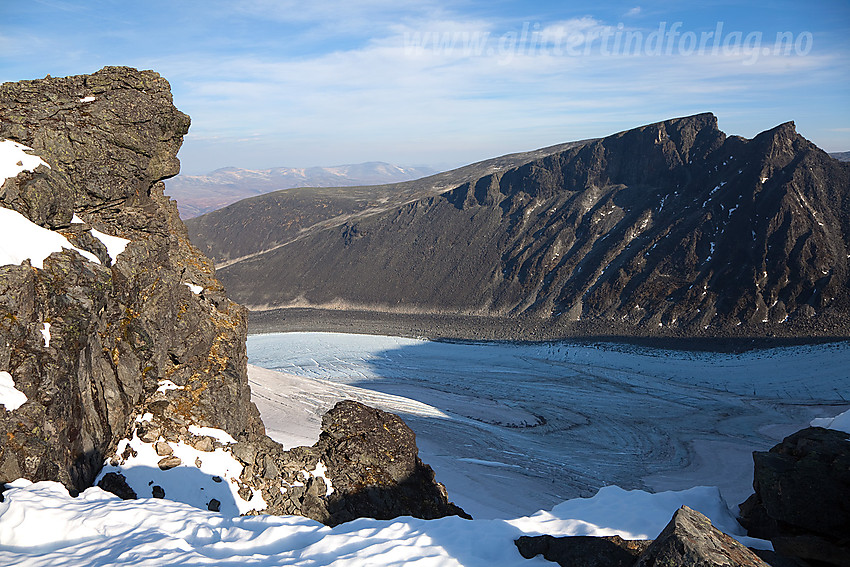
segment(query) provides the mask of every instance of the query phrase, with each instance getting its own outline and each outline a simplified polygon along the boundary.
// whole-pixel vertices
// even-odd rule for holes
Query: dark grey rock
[[[645,551],[634,565],[638,567],[769,567],[757,555],[736,540],[716,529],[704,515],[683,505],[674,515],[670,522],[661,533]]]
[[[565,567],[631,567],[651,542],[640,540],[624,540],[618,536],[598,537],[585,536],[559,537],[545,536],[521,536],[515,543],[521,555],[528,560],[540,554],[547,560]]]
[[[208,510],[211,511],[216,512],[220,511],[221,502],[213,497],[208,504]]]
[[[0,138],[9,138],[29,146],[50,165],[5,182],[0,192],[0,205],[18,210],[35,223],[64,232],[72,241],[104,258],[104,250],[88,233],[90,227],[132,241],[116,263],[97,265],[69,251],[52,254],[38,271],[27,265],[0,267],[0,361],[31,400],[17,411],[0,414],[0,482],[23,476],[32,480],[58,480],[75,493],[90,486],[107,456],[112,455],[119,440],[130,435],[134,426],[143,441],[181,440],[189,423],[212,425],[244,436],[247,442],[263,436],[263,428],[250,397],[246,373],[244,309],[228,301],[209,261],[192,246],[172,202],[162,194],[162,179],[178,173],[176,154],[190,122],[173,106],[168,82],[154,72],[111,66],[91,75],[0,84]],[[155,390],[163,378],[184,387],[165,398]],[[39,331],[45,321],[51,322],[52,346],[45,350]],[[156,423],[132,424],[134,418],[148,411],[155,416]],[[184,283],[203,285],[204,297],[193,295]],[[87,224],[70,225],[74,213]],[[79,102],[94,95],[94,103]]]
[[[831,565],[850,566],[850,434],[839,431],[810,427],[794,433],[767,452],[754,452],[754,494],[740,506],[742,524],[752,536],[771,540],[777,552],[797,559]]]
[[[164,490],[161,486],[157,485],[153,485],[155,486],[152,486],[152,496],[153,498],[164,499],[166,494]]]
[[[429,519],[452,515],[469,516],[461,509],[448,501],[445,488],[436,482],[433,470],[419,459],[414,433],[399,417],[352,401],[342,401],[326,413],[322,420],[322,433],[315,447],[328,470],[335,491],[327,499],[327,506],[330,517],[329,524],[334,525],[362,516],[385,519],[406,515]]]
[[[137,495],[133,489],[127,484],[126,479],[122,474],[111,472],[104,475],[102,479],[99,481],[97,486],[104,490],[112,493],[125,500],[136,499]]]

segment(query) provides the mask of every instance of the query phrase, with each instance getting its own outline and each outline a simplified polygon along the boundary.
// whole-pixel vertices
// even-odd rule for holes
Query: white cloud
[[[436,0],[402,3],[379,0],[297,3],[292,0],[189,1],[176,4],[153,0],[153,7],[126,8],[127,12],[105,14],[110,24],[76,31],[67,23],[0,31],[0,75],[6,80],[95,71],[100,65],[117,63],[155,69],[171,81],[177,106],[192,116],[193,126],[180,155],[191,170],[256,161],[251,167],[339,163],[373,159],[414,163],[466,161],[498,153],[591,136],[694,111],[711,110],[778,122],[824,111],[801,101],[846,83],[847,55],[816,34],[815,47],[807,56],[767,56],[758,52],[682,54],[684,27],[672,40],[672,55],[646,55],[648,38],[660,23],[620,28],[593,15],[560,20],[541,12],[538,16],[508,15],[498,10],[475,11],[467,4],[447,5]],[[638,50],[623,47],[625,34],[640,34]],[[645,18],[653,6],[634,7],[624,15]],[[173,18],[144,15],[167,5]],[[43,55],[35,67],[27,50]],[[198,23],[189,30],[180,23],[193,19]],[[11,57],[6,49],[25,45]],[[831,117],[823,127],[833,127],[836,119]],[[42,36],[30,42],[25,34]]]
[[[276,146],[288,165],[316,164],[316,154],[325,154],[324,164],[371,159],[411,162],[457,156],[458,162],[471,160],[498,143],[512,151],[596,135],[677,115],[706,110],[721,111],[724,107],[764,98],[766,91],[780,91],[815,76],[812,72],[835,65],[828,56],[785,57],[764,55],[748,66],[746,53],[656,56],[601,55],[598,38],[587,56],[583,47],[574,55],[553,53],[550,42],[540,41],[535,49],[518,44],[523,27],[499,28],[500,22],[477,19],[438,19],[417,25],[397,24],[359,47],[295,59],[249,56],[165,59],[154,65],[170,78],[177,77],[182,87],[176,102],[193,117],[194,141],[220,136],[222,144],[238,140],[258,148]],[[591,17],[550,23],[535,30],[543,36],[559,29],[570,35],[616,31]],[[409,43],[412,32],[439,34],[440,39],[413,51]],[[476,35],[489,34],[487,48],[475,51],[462,42]],[[517,43],[512,50],[500,49],[499,38],[513,30]],[[258,134],[246,139],[245,130]],[[187,149],[195,142],[189,137]]]

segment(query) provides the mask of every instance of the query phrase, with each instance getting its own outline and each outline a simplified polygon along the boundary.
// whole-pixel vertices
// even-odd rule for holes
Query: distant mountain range
[[[382,162],[368,162],[364,163],[326,167],[292,168],[282,167],[258,170],[241,169],[233,167],[221,168],[209,174],[197,176],[181,175],[167,181],[166,193],[177,201],[182,219],[191,218],[220,208],[246,198],[278,190],[299,187],[332,187],[385,184],[417,179],[435,173],[435,170],[425,167],[404,167]]]
[[[846,162],[850,161],[850,151],[846,151],[844,152],[838,152],[830,153],[829,155],[834,158],[840,161]]]
[[[748,140],[720,132],[714,114],[702,114],[653,124],[600,139],[581,141],[491,160],[413,182],[353,189],[305,189],[277,192],[252,198],[187,222],[193,241],[218,263],[217,274],[235,299],[255,310],[308,307],[330,310],[428,315],[442,314],[527,320],[559,327],[564,335],[593,334],[691,336],[850,335],[850,164],[834,159],[797,133],[791,121]]]

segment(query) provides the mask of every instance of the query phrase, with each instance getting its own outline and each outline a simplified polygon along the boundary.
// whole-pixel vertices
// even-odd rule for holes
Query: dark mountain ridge
[[[837,161],[798,134],[790,121],[748,140],[720,132],[714,115],[706,113],[652,124],[603,138],[554,147],[492,168],[469,166],[476,173],[462,178],[457,171],[444,174],[445,183],[421,194],[405,183],[392,189],[409,197],[404,203],[389,201],[381,207],[360,207],[357,216],[301,225],[296,233],[277,238],[274,195],[268,201],[240,203],[190,224],[191,237],[221,264],[218,274],[234,297],[256,310],[301,307],[426,315],[445,314],[517,319],[558,326],[564,335],[599,334],[694,336],[763,335],[847,336],[850,238],[850,165]],[[251,225],[248,235],[240,232],[238,218]],[[269,220],[257,211],[263,206]]]

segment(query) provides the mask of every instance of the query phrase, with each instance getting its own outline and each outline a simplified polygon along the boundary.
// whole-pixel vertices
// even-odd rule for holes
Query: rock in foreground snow
[[[767,452],[755,452],[753,456],[755,464],[754,481],[755,494],[741,505],[741,522],[752,536],[772,540],[775,550],[784,555],[819,564],[850,566],[850,433],[817,427],[810,427],[794,433]]]

